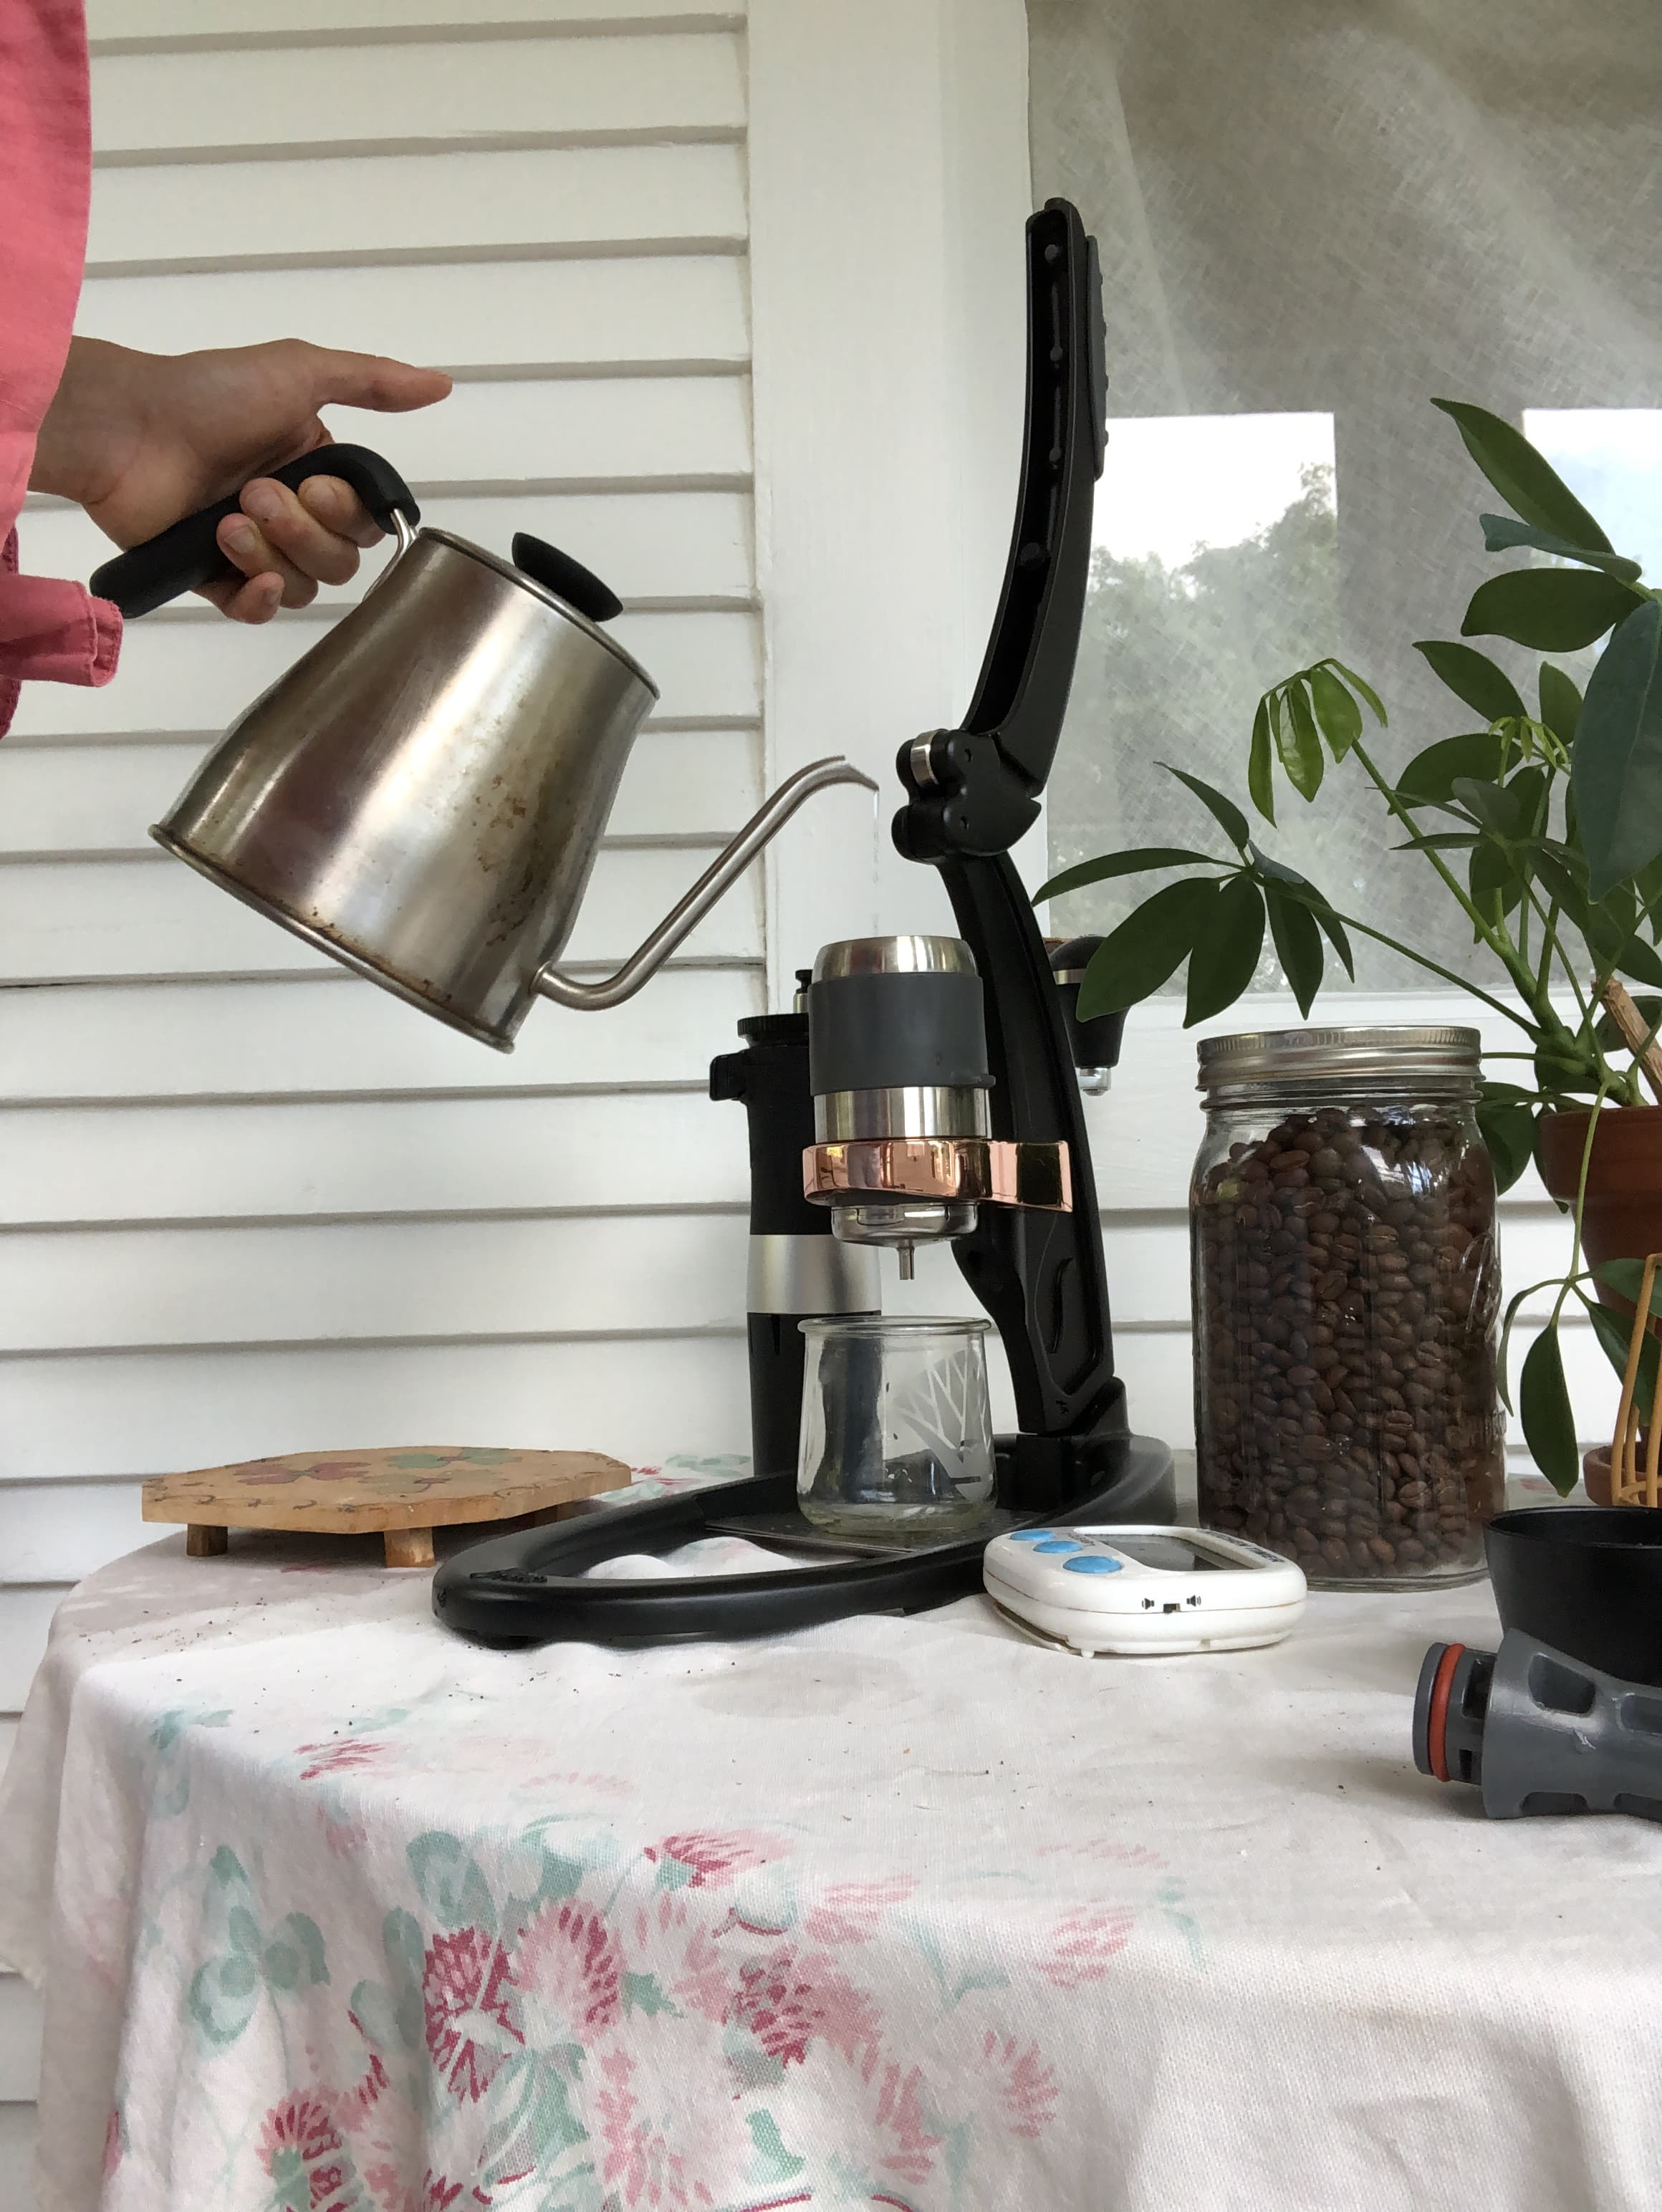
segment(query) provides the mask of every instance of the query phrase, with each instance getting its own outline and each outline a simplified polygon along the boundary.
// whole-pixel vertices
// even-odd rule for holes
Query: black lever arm
[[[901,750],[898,769],[911,798],[895,819],[895,843],[907,857],[935,863],[985,986],[994,1134],[1002,1139],[1065,1143],[1073,1165],[1074,1211],[1052,1216],[990,1206],[954,1248],[962,1271],[997,1326],[1009,1357],[1022,1432],[1029,1439],[1123,1434],[1126,1421],[1123,1389],[1114,1374],[1108,1295],[1089,1145],[1063,1018],[1035,915],[1008,851],[1034,819],[1061,734],[1088,584],[1093,503],[1106,438],[1102,313],[1097,252],[1070,203],[1054,199],[1029,221],[1027,408],[1019,498],[1002,596],[971,705],[960,729],[923,738]]]
[[[1123,1434],[1127,1425],[1123,1387],[1114,1372],[1108,1290],[1093,1161],[1062,1008],[1030,901],[1010,859],[1002,857],[944,862],[940,872],[959,926],[984,981],[989,1057],[995,1078],[988,1102],[995,1137],[1064,1143],[1071,1158],[1072,1210],[1063,1213],[985,1205],[972,1231],[953,1242],[953,1252],[967,1282],[997,1327],[1009,1361],[1020,1431],[1032,1437]]]
[[[959,729],[919,738],[902,750],[898,769],[912,799],[895,821],[895,840],[903,854],[919,860],[1008,852],[1035,819],[1062,726],[1089,578],[1093,495],[1106,447],[1102,286],[1096,248],[1071,203],[1053,198],[1027,225],[1028,349],[1025,433],[1016,516],[1000,603],[971,703]]]

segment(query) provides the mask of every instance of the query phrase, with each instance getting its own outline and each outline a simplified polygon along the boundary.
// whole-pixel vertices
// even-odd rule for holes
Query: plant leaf
[[[1519,1407],[1525,1440],[1538,1468],[1561,1496],[1569,1495],[1580,1474],[1574,1412],[1566,1384],[1555,1322],[1543,1328],[1526,1353],[1520,1374]]]
[[[1593,955],[1601,978],[1616,970],[1653,989],[1662,988],[1662,960],[1653,947],[1629,927],[1620,910],[1621,903],[1615,894],[1602,905],[1586,908],[1576,919]]]
[[[1355,966],[1347,932],[1324,896],[1309,880],[1287,865],[1263,854],[1256,845],[1249,845],[1248,854],[1267,891],[1271,884],[1282,888],[1292,897],[1307,906],[1337,953],[1348,973],[1354,981]]]
[[[1662,933],[1662,856],[1637,872],[1635,878],[1635,887],[1643,914],[1650,924],[1653,938]]]
[[[1290,679],[1284,690],[1287,724],[1281,734],[1281,751],[1283,766],[1294,787],[1306,801],[1312,800],[1323,781],[1325,763],[1309,697],[1301,678]]]
[[[1483,1078],[1481,1086],[1482,1094],[1501,1103],[1529,1104],[1532,1106],[1537,1103],[1535,1093],[1525,1087],[1502,1080]]]
[[[1273,784],[1273,755],[1268,695],[1260,698],[1254,719],[1248,769],[1248,791],[1253,805],[1261,816],[1274,826]]]
[[[1529,1165],[1533,1154],[1535,1110],[1532,1104],[1495,1094],[1492,1086],[1485,1085],[1477,1103],[1476,1116],[1479,1130],[1491,1158],[1498,1192],[1504,1192],[1516,1183]]]
[[[1490,924],[1505,918],[1521,902],[1524,886],[1507,846],[1488,837],[1478,842],[1472,851],[1468,867],[1468,884],[1472,900]],[[1474,928],[1474,942],[1480,933]]]
[[[1540,720],[1567,747],[1574,744],[1582,703],[1581,693],[1568,675],[1549,662],[1542,662],[1538,678]]]
[[[1583,933],[1586,934],[1591,926],[1584,883],[1580,876],[1544,840],[1535,854],[1535,872],[1550,896]]]
[[[1643,1285],[1644,1262],[1636,1257],[1600,1263],[1591,1270],[1596,1280],[1610,1288],[1636,1310]],[[1662,1316],[1662,1270],[1659,1270],[1657,1277],[1653,1279],[1648,1310],[1651,1317]]]
[[[1625,882],[1613,887],[1601,903],[1601,912],[1610,919],[1617,934],[1617,942],[1623,942],[1635,928],[1638,919],[1638,902],[1634,885]]]
[[[1481,833],[1475,831],[1451,832],[1417,836],[1388,849],[1394,851],[1415,850],[1433,852],[1469,850],[1482,842]]]
[[[1612,964],[1621,973],[1655,990],[1662,988],[1662,958],[1653,946],[1635,933],[1628,938],[1616,954]]]
[[[1519,517],[1575,544],[1602,551],[1611,550],[1606,534],[1545,459],[1515,426],[1475,404],[1434,398],[1431,404],[1454,420],[1468,451],[1483,475]]]
[[[1599,899],[1620,879],[1638,874],[1662,853],[1662,605],[1648,600],[1623,619],[1591,675],[1579,725],[1571,781],[1580,834],[1587,856],[1592,895]]]
[[[1365,679],[1332,656],[1329,656],[1323,665],[1336,672],[1373,712],[1381,727],[1387,726],[1388,718],[1380,696]]]
[[[1316,720],[1336,761],[1341,760],[1363,733],[1361,713],[1356,701],[1329,666],[1319,664],[1310,670],[1308,679]]]
[[[1166,981],[1191,951],[1197,933],[1219,894],[1215,878],[1191,878],[1162,887],[1125,918],[1105,940],[1088,963],[1077,1001],[1079,1019],[1088,1020],[1129,1007],[1152,994]]]
[[[1322,934],[1311,908],[1300,901],[1288,897],[1274,887],[1265,886],[1264,897],[1276,954],[1303,1018],[1307,1019],[1322,981],[1324,963]]]
[[[1473,594],[1462,624],[1462,635],[1499,635],[1538,651],[1574,651],[1592,643],[1635,607],[1635,595],[1629,587],[1596,572],[1561,569],[1530,569],[1511,572],[1488,580]]]
[[[1484,532],[1486,550],[1509,551],[1525,545],[1562,559],[1580,562],[1626,581],[1636,581],[1642,574],[1641,563],[1626,556],[1574,543],[1552,532],[1507,517],[1482,513],[1479,519]]]
[[[1427,640],[1415,642],[1414,649],[1421,653],[1439,679],[1454,694],[1491,723],[1505,719],[1527,719],[1525,707],[1513,684],[1495,662],[1475,648],[1452,641]]]
[[[1284,760],[1288,747],[1292,741],[1290,729],[1286,713],[1284,692],[1282,687],[1274,687],[1266,696],[1268,701],[1272,742],[1276,757]]]
[[[1497,1382],[1499,1393],[1509,1413],[1515,1410],[1507,1379],[1510,1337],[1519,1310],[1527,1299],[1544,1289],[1556,1287],[1556,1283],[1549,1280],[1537,1282],[1526,1285],[1514,1293],[1507,1304],[1501,1332],[1497,1356]]]
[[[1624,1380],[1630,1345],[1630,1323],[1597,1301],[1580,1294],[1594,1333],[1617,1376]],[[1635,1394],[1641,1408],[1647,1408],[1654,1402],[1659,1350],[1662,1350],[1654,1334],[1647,1333],[1641,1348]]]
[[[1033,894],[1033,903],[1118,877],[1168,866],[1185,866],[1196,862],[1215,866],[1226,866],[1218,857],[1184,848],[1153,847],[1131,849],[1077,865],[1050,878]]]
[[[1189,963],[1188,987],[1184,1026],[1188,1028],[1232,1005],[1253,981],[1262,946],[1264,926],[1264,902],[1257,883],[1245,872],[1233,877],[1220,891],[1197,932]]]
[[[1537,763],[1528,763],[1513,774],[1504,787],[1518,804],[1522,837],[1531,848],[1533,841],[1544,834],[1549,815],[1549,774],[1546,768]],[[1525,876],[1529,872],[1526,854]]]
[[[1452,796],[1483,828],[1499,837],[1508,838],[1522,835],[1525,826],[1521,797],[1507,786],[1472,777],[1457,776],[1452,782]]]
[[[1509,1412],[1515,1409],[1507,1381],[1508,1352],[1511,1335],[1521,1309],[1527,1300],[1544,1291],[1560,1289],[1562,1277],[1550,1277],[1528,1284],[1513,1294],[1507,1304],[1501,1332],[1497,1358],[1497,1382],[1500,1395]],[[1511,1090],[1513,1086],[1496,1085],[1497,1090]]]
[[[1324,904],[1315,904],[1311,909],[1318,924],[1332,945],[1351,981],[1355,981],[1355,962],[1347,933],[1337,915]]]
[[[1156,763],[1183,782],[1205,805],[1239,851],[1244,853],[1250,836],[1250,827],[1245,816],[1228,796],[1188,772],[1162,762]]]
[[[1414,757],[1399,775],[1396,794],[1408,805],[1445,804],[1452,799],[1454,779],[1464,776],[1491,780],[1506,773],[1520,757],[1515,737],[1484,731],[1463,733],[1437,742]]]

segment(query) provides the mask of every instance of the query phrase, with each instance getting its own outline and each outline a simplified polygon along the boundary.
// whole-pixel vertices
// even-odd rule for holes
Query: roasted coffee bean
[[[1420,1109],[1417,1116],[1336,1107],[1290,1115],[1255,1139],[1240,1139],[1196,1177],[1193,1206],[1202,1520],[1244,1531],[1304,1564],[1317,1582],[1459,1575],[1481,1563],[1481,1526],[1502,1502],[1501,1433],[1495,1399],[1494,1341],[1499,1284],[1494,1254],[1494,1184],[1486,1154],[1452,1109]]]

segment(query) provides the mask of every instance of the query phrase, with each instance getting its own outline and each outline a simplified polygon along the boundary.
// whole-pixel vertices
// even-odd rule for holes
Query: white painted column
[[[770,783],[825,753],[846,752],[880,782],[876,811],[854,792],[823,799],[770,853],[767,933],[771,1004],[788,1004],[793,974],[825,940],[880,930],[952,928],[934,872],[899,860],[888,826],[902,796],[893,764],[901,744],[959,717],[966,707],[996,603],[1014,505],[1023,406],[1024,222],[1031,210],[1026,112],[1026,22],[1022,0],[839,0],[835,8],[752,0],[749,18],[751,218],[758,571],[766,649],[765,739]]]

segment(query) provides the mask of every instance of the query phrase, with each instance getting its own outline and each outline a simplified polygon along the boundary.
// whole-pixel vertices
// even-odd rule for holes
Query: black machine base
[[[624,1581],[582,1579],[600,1561],[628,1553],[662,1554],[699,1538],[711,1522],[794,1509],[795,1476],[788,1472],[711,1486],[678,1498],[612,1507],[473,1545],[441,1565],[434,1581],[433,1609],[447,1628],[505,1649],[560,1641],[628,1644],[782,1633],[861,1613],[907,1613],[980,1591],[984,1535],[843,1565],[806,1565],[785,1572]],[[997,1501],[1028,1522],[1043,1515],[1056,1523],[1170,1522],[1176,1509],[1172,1452],[1155,1438],[1120,1435],[1087,1438],[1000,1437]]]

